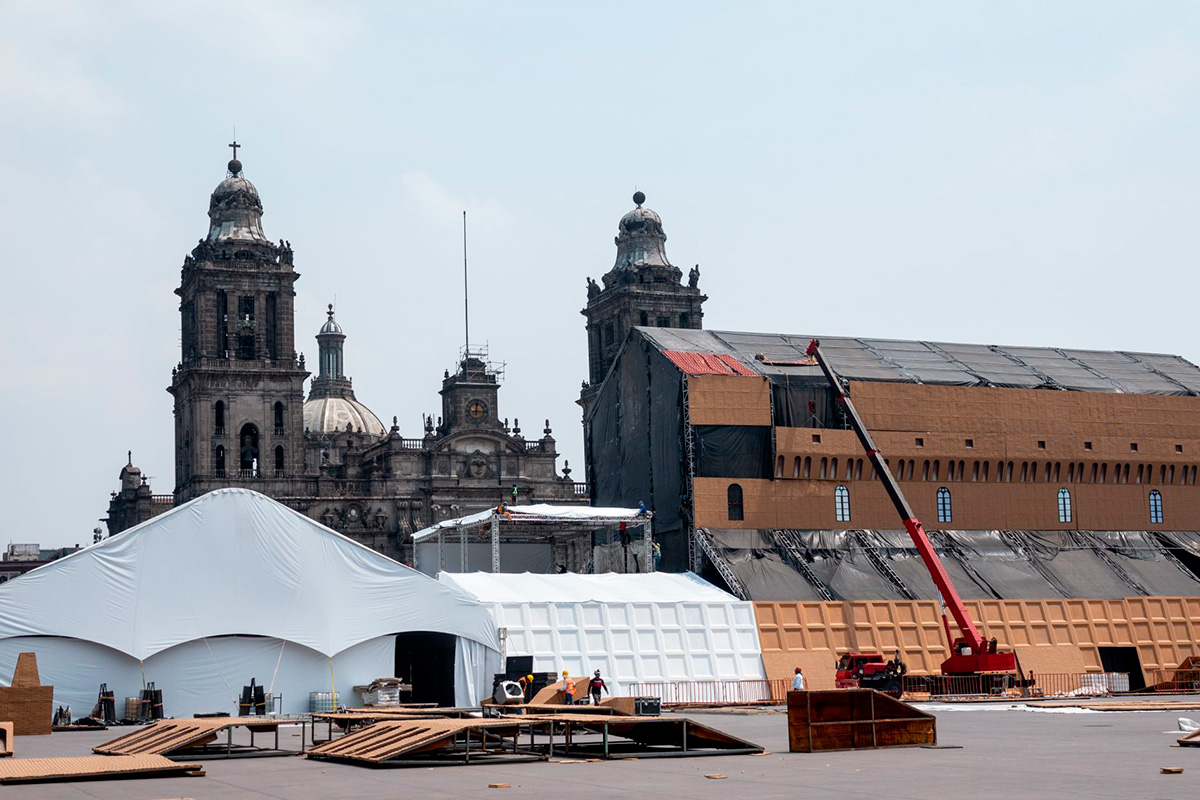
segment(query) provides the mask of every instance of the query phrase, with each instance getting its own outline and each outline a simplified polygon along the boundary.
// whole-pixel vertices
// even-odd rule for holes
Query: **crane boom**
[[[943,602],[958,626],[961,637],[951,642],[951,656],[940,666],[944,674],[964,674],[988,671],[1011,671],[1017,669],[1013,653],[996,652],[994,641],[990,643],[984,638],[975,625],[919,520],[913,512],[883,457],[849,397],[844,393],[840,379],[821,352],[818,340],[813,339],[808,346],[807,355],[816,361],[845,411],[852,427],[902,521],[940,594]]]

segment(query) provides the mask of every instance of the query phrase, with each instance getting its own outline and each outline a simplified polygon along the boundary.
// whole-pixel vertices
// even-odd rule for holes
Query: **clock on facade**
[[[468,401],[466,408],[470,418],[477,420],[482,419],[487,415],[487,405],[480,400],[475,399]]]

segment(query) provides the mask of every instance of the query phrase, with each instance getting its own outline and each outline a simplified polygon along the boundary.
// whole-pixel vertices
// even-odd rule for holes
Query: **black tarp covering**
[[[770,380],[772,415],[775,425],[781,427],[842,427],[832,394],[827,384],[820,384],[786,375],[771,375]]]
[[[1023,531],[1018,533],[1034,559],[1063,587],[1065,596],[1071,597],[1117,598],[1138,594],[1135,590],[1122,580],[1093,548],[1082,545],[1067,531]]]
[[[890,581],[871,564],[865,553],[848,531],[790,531],[796,540],[804,543],[804,554],[809,567],[838,600],[898,600],[903,598]]]
[[[746,589],[749,597],[755,600],[774,601],[821,600],[825,599],[802,576],[786,563],[772,540],[769,532],[755,529],[707,529],[713,540],[714,549],[730,570]]]
[[[769,426],[745,426],[720,425],[716,426],[694,426],[696,449],[696,473],[697,477],[768,479],[772,477],[771,430]]]
[[[650,349],[646,354],[646,362],[650,411],[649,419],[650,429],[646,446],[649,454],[651,490],[646,502],[654,513],[653,528],[655,537],[662,547],[662,568],[669,570],[689,570],[687,542],[680,516],[681,498],[686,468],[682,426],[682,373],[656,349]]]
[[[883,554],[892,570],[896,572],[907,588],[920,599],[937,599],[936,587],[907,532],[902,530],[884,530],[880,531],[861,531],[863,535],[872,546]],[[934,537],[931,541],[959,595],[965,599],[983,599],[996,597],[988,585],[972,571],[968,570]]]
[[[587,447],[594,502],[601,506],[635,507],[643,502],[654,512],[653,533],[662,548],[661,570],[687,570],[687,543],[680,520],[680,491],[683,486],[682,401],[682,374],[657,350],[640,347],[640,340],[633,338],[627,341],[593,405],[586,425]]]
[[[1081,532],[1082,536],[1104,548],[1108,556],[1138,584],[1151,595],[1186,596],[1200,595],[1200,581],[1177,562],[1166,554],[1157,540],[1146,532]]]
[[[1067,531],[933,531],[929,536],[959,595],[965,599],[1036,599],[1062,597],[1116,598],[1141,594],[1179,596],[1200,595],[1200,580],[1186,568],[1200,563],[1200,534]],[[835,598],[849,600],[898,599],[901,595],[868,558],[859,537],[884,558],[906,587],[921,600],[938,596],[931,578],[906,531],[786,531],[800,546],[801,558]],[[751,565],[734,572],[744,583],[751,599],[766,599],[757,593],[768,592],[773,600],[820,598],[802,574],[792,569],[779,534],[772,531],[742,531],[743,539],[725,535],[721,552],[727,561]],[[1168,557],[1164,542],[1175,550],[1175,558]],[[1128,583],[1117,570],[1129,576],[1135,585]],[[740,553],[740,545],[754,550]]]

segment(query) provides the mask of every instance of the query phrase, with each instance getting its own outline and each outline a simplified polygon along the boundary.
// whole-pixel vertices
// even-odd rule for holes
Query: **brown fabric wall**
[[[1151,530],[1200,531],[1200,487],[1188,486],[1045,483],[901,482],[901,488],[914,511],[927,530],[1054,530],[1067,529],[1109,531]],[[868,469],[864,467],[862,480],[777,479],[773,480],[695,478],[695,524],[700,527],[735,528],[829,529],[898,529],[901,523],[879,480],[868,480]],[[744,521],[728,520],[727,493],[730,483],[737,483],[743,489]],[[851,516],[850,522],[836,521],[834,495],[837,485],[845,485],[849,491]],[[944,525],[937,522],[936,491],[943,486],[951,491],[952,521]],[[1060,524],[1058,513],[1058,489],[1065,487],[1071,492],[1072,521]],[[1148,498],[1151,489],[1161,492],[1164,513],[1162,524],[1150,523]],[[839,472],[844,462],[839,458]]]
[[[738,425],[759,426],[771,424],[770,389],[767,379],[761,376],[692,375],[688,379],[690,421],[692,425]]]
[[[987,600],[966,602],[969,612],[987,637],[995,636],[1006,650],[1015,648],[1025,662],[1076,667],[1081,662],[1086,672],[1102,672],[1099,646],[1137,646],[1143,671],[1173,668],[1189,656],[1200,655],[1200,597],[1132,597],[1117,599]],[[935,672],[948,653],[936,601],[871,601],[836,603],[814,601],[810,602],[755,602],[755,612],[768,678],[790,678],[796,665],[802,666],[812,689],[833,688],[833,665],[837,654],[850,650],[889,653],[900,648],[911,672]],[[1083,655],[1079,661],[1058,648],[1071,648]]]

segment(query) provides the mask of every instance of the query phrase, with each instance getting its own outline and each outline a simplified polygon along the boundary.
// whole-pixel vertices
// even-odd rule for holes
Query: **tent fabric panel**
[[[499,640],[489,614],[472,598],[359,544],[258,493],[241,489],[222,489],[210,493],[108,539],[0,585],[0,638],[36,635],[95,640],[141,660],[188,641],[232,635],[253,635],[283,639],[330,656],[383,634],[415,630],[436,630],[469,638],[499,650]]]
[[[344,704],[357,703],[352,687],[394,672],[394,636],[382,636],[355,646],[331,658],[310,649],[270,637],[227,636],[187,642],[161,652],[140,663],[136,659],[95,642],[57,637],[17,637],[0,640],[0,671],[9,674],[19,652],[36,651],[43,682],[54,686],[54,703],[71,706],[75,716],[85,716],[96,702],[100,683],[107,683],[117,698],[118,714],[123,713],[123,698],[137,696],[146,680],[163,691],[165,715],[183,717],[217,711],[235,713],[238,694],[252,677],[269,692],[281,694],[284,714],[299,714],[309,712],[309,692],[328,692],[335,686]]]
[[[501,572],[511,572],[551,573],[556,569],[553,544],[549,541],[532,543],[516,542],[501,542],[499,549]],[[491,572],[492,566],[492,552],[489,536],[481,543],[478,534],[468,531],[467,558],[467,569]],[[417,553],[416,561],[418,569],[426,575],[437,579],[440,568],[437,542],[436,538],[416,543]],[[461,569],[461,546],[454,531],[443,532],[442,561],[446,569],[456,571]]]
[[[507,632],[506,655],[533,655],[535,671],[569,671],[570,675],[587,677],[599,668],[613,695],[629,693],[632,682],[647,681],[764,679],[765,675],[752,603],[734,600],[721,602],[656,602],[652,601],[559,603],[547,602],[516,602],[492,604],[492,613]]]

